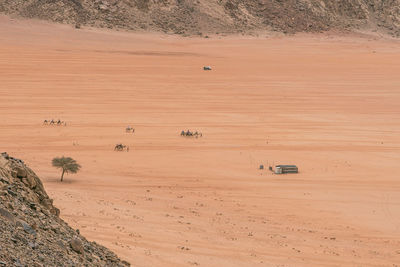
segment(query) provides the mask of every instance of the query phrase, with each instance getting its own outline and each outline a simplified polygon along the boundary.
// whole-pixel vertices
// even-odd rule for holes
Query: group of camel
[[[129,146],[128,146],[121,144],[117,144],[114,149],[114,151],[122,151],[127,150],[125,151],[129,152]]]
[[[197,137],[195,138],[202,137],[202,133],[197,131],[193,132],[192,132],[189,130],[186,131],[182,130],[180,135],[182,136],[193,137]]]
[[[186,131],[182,130],[180,135],[182,136],[189,137],[196,137],[196,138],[204,136],[202,134],[202,133],[197,131],[193,132],[189,130]],[[49,125],[66,126],[66,122],[60,120],[56,120],[50,119],[52,120],[44,120],[43,124],[45,125]],[[128,146],[121,144],[116,144],[114,148],[114,151],[122,151],[127,150],[125,151],[129,152],[129,146]],[[129,126],[124,130],[128,133],[134,133],[135,131],[135,129]]]
[[[44,120],[43,125],[53,125],[62,126],[66,126],[66,122],[62,121],[58,119],[59,120],[55,120],[51,119],[52,120]]]
[[[128,146],[121,144],[116,144],[114,148],[114,151],[122,151],[127,150],[125,151],[129,152],[129,146]],[[127,134],[128,133],[134,133],[135,131],[135,129],[133,127],[127,126],[125,130]]]
[[[201,137],[204,135],[200,132],[196,131],[195,132],[188,130],[186,131],[182,130],[180,135],[186,137],[194,137],[196,138]],[[121,144],[116,144],[114,148],[114,151],[122,151],[127,150],[125,151],[129,152],[129,146],[124,145],[120,143]],[[126,132],[129,133],[134,133],[135,131],[135,129],[129,126],[126,128]]]

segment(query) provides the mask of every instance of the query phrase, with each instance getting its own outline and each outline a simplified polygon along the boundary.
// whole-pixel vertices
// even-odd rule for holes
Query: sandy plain
[[[85,29],[77,30],[68,26],[0,17],[0,149],[22,159],[43,179],[46,190],[61,210],[61,217],[87,237],[112,249],[135,266],[399,266],[400,260],[400,47],[398,41],[368,36],[304,35],[265,38],[233,37],[203,39]],[[61,155],[72,156],[83,166],[81,173],[66,176],[64,184],[58,181],[60,173],[50,166],[51,158]],[[278,176],[258,169],[259,164],[279,164],[298,164],[300,174]],[[199,130],[205,135],[201,138],[181,138],[178,133],[184,129]],[[43,119],[66,120],[66,127],[42,126]],[[116,142],[130,145],[130,152],[113,152]],[[136,128],[135,134],[124,133],[127,124]],[[201,70],[204,65],[214,66],[210,72]]]

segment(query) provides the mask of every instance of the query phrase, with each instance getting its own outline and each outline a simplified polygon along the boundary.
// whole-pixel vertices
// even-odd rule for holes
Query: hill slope
[[[26,166],[21,160],[15,159],[4,153],[0,156],[0,233],[1,240],[0,249],[0,266],[117,266],[129,266],[129,263],[120,260],[115,254],[104,247],[88,241],[59,218],[59,210],[53,206],[52,201],[46,193],[40,180],[31,169]]]
[[[327,0],[254,0],[250,1],[240,0],[61,0],[57,1],[47,0],[0,0],[0,12],[31,18],[36,18],[58,22],[79,25],[87,25],[96,27],[153,30],[181,34],[230,33],[245,32],[255,30],[270,30],[288,33],[303,32],[318,32],[333,29],[354,29],[363,28],[387,32],[396,36],[400,36],[400,0],[339,0],[335,1]]]

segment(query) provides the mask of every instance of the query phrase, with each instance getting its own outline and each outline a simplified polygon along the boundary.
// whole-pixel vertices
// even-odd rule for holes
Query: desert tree
[[[81,166],[73,159],[71,157],[67,157],[61,156],[63,157],[59,157],[53,158],[52,162],[52,166],[57,168],[62,169],[61,180],[62,183],[64,175],[66,173],[76,173],[80,170]]]

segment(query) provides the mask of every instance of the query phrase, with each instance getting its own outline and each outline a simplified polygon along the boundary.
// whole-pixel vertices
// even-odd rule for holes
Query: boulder
[[[27,173],[26,169],[21,167],[17,167],[16,170],[16,176],[19,178],[25,178],[27,177]]]
[[[42,200],[41,203],[43,206],[49,210],[53,208],[53,200],[49,198],[46,198]]]
[[[76,252],[82,254],[84,253],[84,250],[82,242],[80,239],[75,238],[71,240],[70,243],[71,248]]]
[[[58,208],[54,207],[50,209],[50,212],[51,214],[57,216],[58,218],[60,214],[60,210]]]

